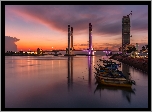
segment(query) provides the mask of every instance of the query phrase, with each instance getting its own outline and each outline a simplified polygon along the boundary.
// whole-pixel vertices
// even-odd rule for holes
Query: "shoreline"
[[[113,55],[108,59],[112,59],[117,60],[125,64],[127,64],[137,69],[147,73],[148,75],[148,59],[140,58],[125,57],[124,57],[120,55],[115,54]]]

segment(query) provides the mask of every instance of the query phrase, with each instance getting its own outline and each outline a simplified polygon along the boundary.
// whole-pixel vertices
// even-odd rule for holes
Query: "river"
[[[131,73],[131,78],[136,81],[136,85],[132,85],[132,89],[127,89],[123,88],[102,86],[98,85],[94,76],[95,69],[94,68],[94,64],[96,67],[98,63],[99,65],[99,59],[103,58],[108,60],[108,57],[103,55],[91,56],[81,56],[67,57],[62,55],[60,56],[47,55],[45,56],[5,56],[5,108],[148,108],[148,74],[142,72],[122,63],[122,65],[119,69],[126,73]],[[120,63],[115,60],[115,62]]]

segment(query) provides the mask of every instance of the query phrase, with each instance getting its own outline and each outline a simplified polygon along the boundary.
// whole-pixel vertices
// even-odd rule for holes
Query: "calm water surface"
[[[91,57],[87,56],[77,56],[73,57],[57,56],[47,55],[45,56],[5,56],[5,107],[8,108],[148,108],[148,75],[129,66],[123,64],[119,69],[126,73],[130,72],[133,79],[136,81],[136,85],[133,85],[131,89],[127,89],[123,88],[115,87],[99,86],[96,82],[94,75],[95,70],[93,66],[99,64],[99,59],[104,58],[109,58],[105,56],[95,56]]]

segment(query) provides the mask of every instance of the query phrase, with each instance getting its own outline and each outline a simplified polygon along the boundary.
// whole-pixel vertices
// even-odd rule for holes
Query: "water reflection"
[[[71,90],[73,85],[73,57],[68,57],[67,62],[68,70],[67,68],[68,72],[67,80],[68,86],[68,90]],[[88,68],[85,69],[88,69],[88,74],[86,74],[88,78],[89,79],[84,81],[86,81],[88,82],[88,85],[91,90],[92,81],[91,83],[92,79],[92,69],[93,69],[92,65],[93,61],[93,57],[92,56],[88,56],[87,60],[88,62],[87,61],[88,65]],[[83,71],[84,73],[82,77],[83,79],[84,80],[85,72],[86,71]]]
[[[92,56],[88,56],[88,84],[90,89],[91,87],[91,80],[92,76],[91,78],[92,74],[92,59],[93,57]]]
[[[28,61],[29,57],[12,57],[16,59],[12,59],[11,57],[6,57],[5,64],[6,62],[5,69],[5,104],[6,108],[30,108],[28,107],[35,108],[33,107],[40,108],[121,108],[148,108],[148,74],[144,74],[137,70],[126,65],[122,65],[119,69],[125,72],[130,72],[132,77],[137,83],[131,87],[136,89],[136,91],[133,89],[128,89],[112,87],[100,86],[95,83],[94,71],[95,71],[93,66],[99,64],[98,60],[102,56],[91,56],[63,57],[47,56],[45,57],[38,57],[30,58],[30,62]],[[28,64],[30,69],[28,71]],[[99,97],[101,92],[101,98]],[[31,67],[30,65],[35,65]],[[10,68],[12,66],[15,68]],[[58,94],[62,92],[62,94]]]
[[[68,57],[68,78],[67,76],[68,80],[68,89],[69,91],[72,87],[73,83],[73,57]]]
[[[131,100],[131,94],[134,94],[135,96],[135,89],[130,88],[118,87],[114,87],[102,85],[98,84],[97,83],[98,82],[94,83],[97,84],[97,85],[95,90],[94,91],[94,95],[98,90],[100,92],[100,96],[101,98],[101,94],[102,90],[110,90],[111,92],[116,91],[121,91],[122,93],[122,95],[130,104]]]

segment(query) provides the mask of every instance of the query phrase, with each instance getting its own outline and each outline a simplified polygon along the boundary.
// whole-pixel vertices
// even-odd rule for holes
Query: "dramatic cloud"
[[[119,10],[118,6],[104,6],[100,5],[96,6],[90,5],[92,6],[82,6],[84,5],[76,6],[55,6],[57,5],[49,6],[37,6],[30,5],[26,6],[7,6],[11,11],[21,16],[25,19],[32,19],[35,21],[42,22],[40,23],[46,24],[51,27],[66,32],[67,28],[68,23],[69,24],[73,25],[75,30],[80,30],[78,31],[85,30],[87,27],[88,29],[88,23],[89,21],[92,22],[94,28],[95,27],[95,32],[101,33],[116,34],[121,33],[121,28],[122,22],[121,24],[122,18],[122,16],[120,16],[121,11]],[[143,14],[141,10],[141,14],[137,16],[140,18],[137,18],[133,17],[133,21],[132,22],[135,30],[136,29],[142,29],[140,28],[147,30],[148,22],[147,21],[148,16],[147,12]],[[130,13],[130,10],[128,10],[128,13]],[[127,12],[126,14],[123,15],[127,15]]]
[[[16,53],[17,49],[17,45],[14,43],[16,42],[20,40],[21,39],[17,39],[16,37],[5,36],[5,52],[10,51],[15,51]]]
[[[146,33],[147,31],[148,33],[148,6],[144,5],[113,5],[44,5],[46,6],[40,5],[9,5],[7,6],[6,7],[6,17],[7,21],[10,19],[16,18],[16,20],[25,21],[26,24],[34,23],[37,24],[41,24],[48,27],[52,31],[58,32],[59,33],[58,37],[65,35],[64,37],[68,36],[67,35],[67,24],[71,25],[74,29],[74,39],[75,37],[79,40],[78,38],[84,37],[88,35],[88,29],[89,23],[91,23],[93,27],[93,36],[95,40],[92,41],[101,41],[102,43],[102,39],[99,39],[99,37],[103,38],[108,42],[108,38],[111,39],[113,38],[113,41],[117,40],[116,41],[121,39],[122,31],[122,17],[128,15],[132,9],[133,13],[131,17],[131,34],[133,34],[137,32],[140,33],[141,31]],[[75,46],[88,46],[84,44],[83,44],[77,41],[78,42],[74,42],[74,47]],[[135,41],[137,37],[134,37],[133,41]],[[79,45],[75,44],[76,43],[80,43]],[[105,39],[105,35],[107,38]],[[139,37],[137,38],[141,38],[143,37]],[[31,30],[30,27],[29,30]],[[99,47],[102,48],[102,46]],[[53,40],[56,41],[58,40]]]

